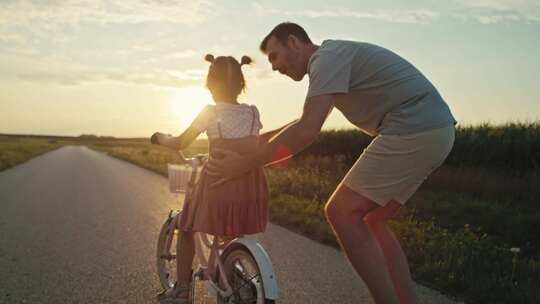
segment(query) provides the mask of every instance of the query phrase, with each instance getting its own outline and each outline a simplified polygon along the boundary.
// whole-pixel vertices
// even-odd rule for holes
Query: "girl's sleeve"
[[[192,123],[191,126],[192,127],[198,130],[202,133],[206,131],[208,127],[209,123],[210,120],[213,114],[213,110],[211,105],[207,105],[197,116]]]
[[[255,125],[258,130],[259,130],[263,128],[263,126],[260,119],[260,114],[256,106],[253,106],[255,115]]]

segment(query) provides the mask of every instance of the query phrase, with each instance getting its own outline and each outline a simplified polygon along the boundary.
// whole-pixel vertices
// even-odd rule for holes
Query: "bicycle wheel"
[[[171,229],[170,226],[171,222],[174,218],[169,217],[164,223],[159,234],[157,246],[157,270],[161,286],[165,289],[172,288],[177,279],[176,270],[176,245],[181,232],[177,229]]]
[[[220,304],[228,303],[271,304],[275,302],[274,300],[265,299],[264,290],[260,270],[255,260],[249,251],[243,246],[238,246],[235,248],[226,252],[222,259],[225,273],[228,281],[233,291],[231,297],[225,299],[218,296],[216,301]],[[222,281],[219,285],[223,286]]]

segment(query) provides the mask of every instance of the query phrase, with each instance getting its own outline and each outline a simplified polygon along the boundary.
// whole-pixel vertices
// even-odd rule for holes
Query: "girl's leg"
[[[191,231],[183,231],[179,234],[181,235],[179,240],[177,243],[177,271],[178,285],[180,286],[189,284],[191,282],[192,268],[193,261],[195,252],[194,243],[194,233]]]
[[[394,287],[401,304],[419,303],[417,297],[411,276],[407,259],[398,241],[393,233],[389,228],[387,222],[396,215],[401,206],[398,202],[391,201],[384,207],[376,209],[365,217],[365,221],[367,224],[383,252]]]
[[[177,267],[177,277],[178,279],[175,288],[165,290],[156,296],[161,303],[179,303],[178,300],[181,299],[187,301],[189,295],[192,271],[192,266],[194,255],[194,234],[190,231],[184,231],[180,233],[180,237],[177,243],[177,253],[176,257]]]

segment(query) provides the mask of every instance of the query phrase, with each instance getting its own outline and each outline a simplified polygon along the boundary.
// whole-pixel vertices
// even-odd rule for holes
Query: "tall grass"
[[[538,223],[540,219],[540,213],[520,212],[509,214],[508,209],[496,207],[474,199],[441,192],[432,192],[420,190],[411,200],[399,216],[391,225],[399,238],[409,259],[414,277],[423,283],[476,303],[537,303],[540,293],[536,288],[540,281],[540,257],[530,252],[511,253],[512,240],[523,245],[525,241],[537,240]],[[338,246],[324,215],[324,205],[344,173],[343,168],[336,167],[330,158],[308,157],[295,163],[287,170],[275,169],[268,171],[271,189],[271,216],[272,220],[291,229],[328,244]]]
[[[457,127],[455,146],[447,159],[446,164],[454,167],[477,168],[488,169],[494,172],[514,176],[526,176],[533,173],[539,174],[540,166],[540,122],[533,123],[509,123],[502,125],[495,125],[485,124],[474,126]],[[302,155],[311,155],[326,156],[343,155],[347,164],[351,165],[367,146],[371,142],[371,138],[357,130],[330,130],[322,133],[314,144],[305,150]]]
[[[448,192],[465,193],[480,199],[504,203],[510,202],[535,206],[540,200],[540,137],[540,122],[534,123],[510,123],[500,126],[485,124],[477,126],[458,127],[456,131],[456,140],[453,148],[445,163],[444,167],[434,173],[427,182],[428,186],[437,191],[444,190]],[[335,130],[323,132],[315,143],[301,153],[299,157],[311,156],[342,157],[346,165],[351,166],[371,141],[371,138],[357,130]]]
[[[456,143],[452,152],[448,157],[447,164],[457,167],[476,168],[485,168],[508,175],[515,176],[527,176],[531,174],[538,174],[540,169],[540,122],[534,123],[508,123],[504,125],[495,126],[488,124],[484,124],[477,126],[467,126],[458,128],[456,136]]]
[[[14,137],[0,136],[0,171],[14,166],[46,152],[59,148],[63,144],[55,140],[41,139],[21,137]]]

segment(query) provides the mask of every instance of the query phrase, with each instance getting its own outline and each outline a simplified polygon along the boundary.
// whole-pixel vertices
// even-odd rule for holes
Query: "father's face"
[[[302,61],[301,49],[297,48],[294,42],[290,39],[286,46],[281,43],[272,35],[267,42],[266,49],[266,53],[274,71],[278,71],[282,74],[287,76],[296,81],[301,81],[306,73],[306,68]]]

